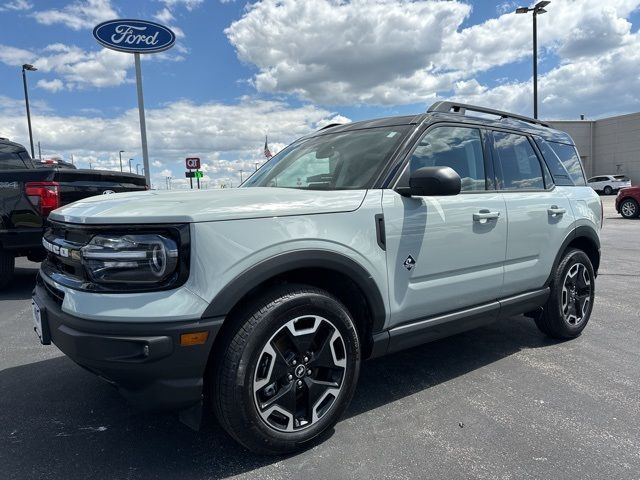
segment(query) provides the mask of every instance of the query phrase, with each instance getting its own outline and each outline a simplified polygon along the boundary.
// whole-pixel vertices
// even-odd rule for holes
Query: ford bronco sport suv
[[[42,264],[33,298],[35,330],[45,344],[52,342],[77,363],[114,384],[132,402],[146,407],[180,409],[183,422],[196,427],[203,408],[213,409],[221,425],[236,440],[257,453],[283,453],[307,446],[338,421],[353,396],[362,360],[414,346],[518,314],[529,315],[546,335],[566,339],[578,336],[586,326],[593,308],[595,278],[600,259],[599,232],[602,216],[600,197],[587,185],[572,138],[538,121],[494,110],[440,101],[423,114],[328,126],[289,145],[235,190],[125,193],[81,200],[52,212],[43,242],[49,255]]]

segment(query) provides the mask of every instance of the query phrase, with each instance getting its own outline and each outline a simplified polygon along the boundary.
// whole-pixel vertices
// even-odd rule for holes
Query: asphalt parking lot
[[[90,478],[95,479],[173,478],[190,479],[213,478],[357,478],[522,479],[527,478],[640,479],[640,220],[624,220],[613,211],[613,197],[605,197],[605,227],[602,234],[603,254],[592,320],[581,338],[568,342],[551,341],[540,334],[531,320],[519,317],[364,364],[356,395],[347,414],[324,443],[295,456],[275,458],[252,455],[231,441],[213,421],[197,433],[179,423],[176,415],[140,413],[129,407],[112,387],[73,364],[53,346],[40,346],[31,328],[30,295],[37,264],[20,260],[14,285],[0,296],[0,479]]]

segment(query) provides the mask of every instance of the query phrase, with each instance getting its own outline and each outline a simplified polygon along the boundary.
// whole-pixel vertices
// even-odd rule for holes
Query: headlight
[[[138,286],[150,286],[169,282],[177,275],[179,264],[179,248],[174,240],[163,234],[127,234],[123,235],[101,234],[94,236],[88,244],[81,248],[82,261],[91,280],[99,284],[134,284]]]

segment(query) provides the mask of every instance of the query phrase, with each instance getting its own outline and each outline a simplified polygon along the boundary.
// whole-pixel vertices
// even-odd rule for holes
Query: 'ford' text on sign
[[[133,53],[151,53],[163,51],[169,49],[175,42],[175,34],[168,28],[162,25],[152,22],[140,20],[128,19],[119,19],[104,22],[96,26],[92,33],[99,43],[108,48],[122,52]]]

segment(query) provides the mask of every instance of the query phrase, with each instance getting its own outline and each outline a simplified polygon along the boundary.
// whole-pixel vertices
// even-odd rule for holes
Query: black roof
[[[387,117],[376,119],[353,122],[339,125],[334,123],[308,136],[312,136],[378,127],[418,124],[423,122],[434,123],[438,121],[443,121],[512,129],[518,131],[538,136],[546,140],[573,145],[573,141],[567,133],[554,129],[544,122],[523,116],[486,108],[448,102],[437,102],[425,113],[414,115]],[[472,112],[478,112],[482,114],[488,114],[499,118],[488,118],[481,116],[474,116]],[[449,107],[457,109],[451,111]]]
[[[26,148],[22,145],[11,141],[4,137],[0,137],[0,151],[7,153],[26,152]]]

